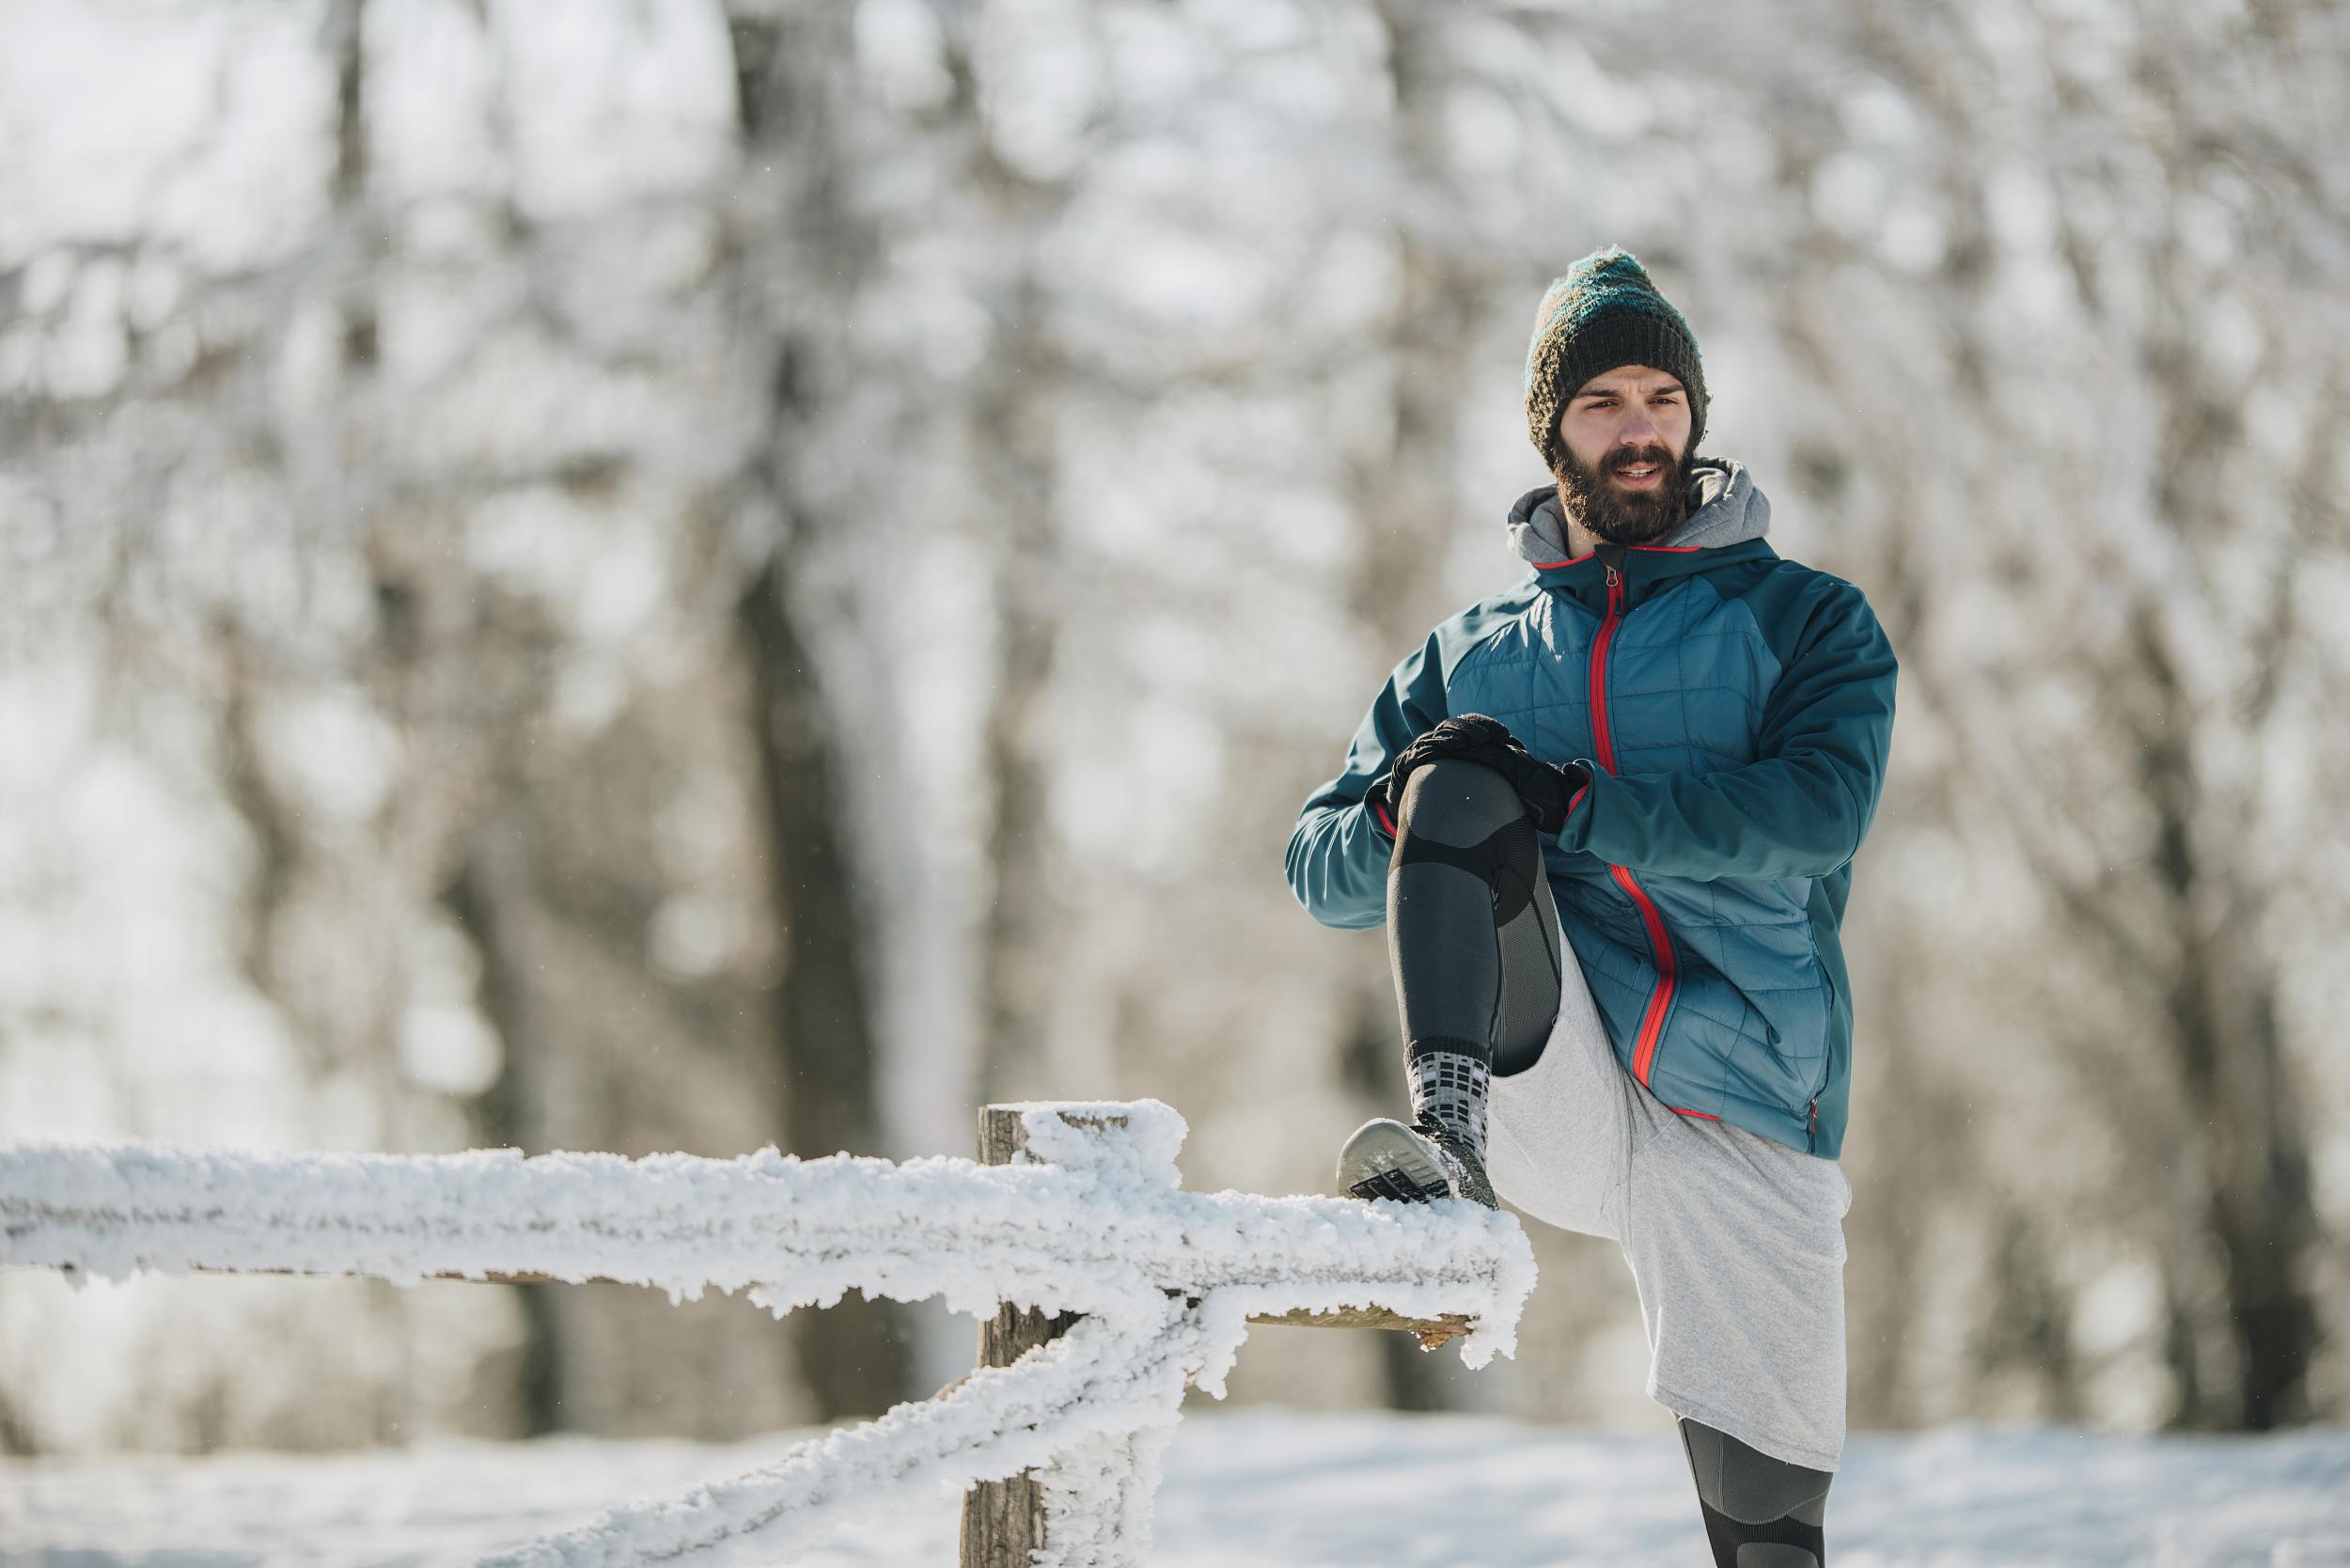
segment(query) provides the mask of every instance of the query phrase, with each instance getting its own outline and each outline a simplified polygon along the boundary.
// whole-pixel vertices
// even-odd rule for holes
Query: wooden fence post
[[[961,1528],[961,1568],[1028,1568],[1032,1552],[1043,1547],[1045,1533],[1042,1490],[1032,1470],[1005,1480],[977,1483],[965,1493]],[[1066,1332],[1075,1314],[1052,1315],[1007,1303],[979,1326],[978,1363],[982,1367],[1008,1367],[1026,1352]],[[1010,1165],[1026,1139],[1019,1111],[993,1105],[979,1110],[979,1159],[983,1166]]]
[[[1048,1503],[1050,1468],[974,1485],[965,1492],[961,1529],[961,1568],[1030,1568],[1035,1553],[1046,1553],[1057,1521]],[[1081,1318],[1076,1313],[1052,1314],[1006,1303],[979,1329],[979,1364],[983,1367],[1007,1367],[1027,1351],[1065,1333]],[[1101,1568],[1137,1566],[1146,1543],[1127,1538],[1125,1524],[1140,1500],[1130,1496],[1120,1498],[1119,1518],[1099,1520],[1058,1519],[1059,1529],[1070,1536],[1063,1548],[1083,1541],[1088,1560]],[[1025,1105],[982,1106],[979,1121],[979,1162],[988,1166],[1011,1165],[1026,1145]],[[1124,1478],[1126,1492],[1150,1484],[1155,1458],[1141,1451],[1158,1434],[1126,1438],[1098,1438],[1087,1447],[1115,1450],[1070,1457]],[[1126,1133],[1126,1116],[1069,1115],[1069,1122],[1099,1139],[1115,1139]]]

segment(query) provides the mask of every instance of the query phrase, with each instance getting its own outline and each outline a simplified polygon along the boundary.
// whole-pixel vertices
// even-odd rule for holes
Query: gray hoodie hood
[[[1763,537],[1768,531],[1770,505],[1743,464],[1727,458],[1700,458],[1691,464],[1689,481],[1691,512],[1676,529],[1655,543],[1664,546],[1719,547]],[[1507,525],[1514,550],[1530,564],[1555,564],[1569,558],[1565,526],[1555,484],[1522,495],[1510,516]]]

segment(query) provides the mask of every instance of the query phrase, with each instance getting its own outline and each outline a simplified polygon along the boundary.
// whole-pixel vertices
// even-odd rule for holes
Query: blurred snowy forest
[[[2350,1417],[2350,10],[2317,0],[1718,0],[1705,7],[1471,0],[11,0],[0,8],[0,1137],[141,1137],[250,1149],[969,1152],[982,1100],[1160,1096],[1189,1118],[1188,1185],[1320,1192],[1339,1139],[1402,1094],[1383,934],[1318,928],[1283,886],[1281,847],[1391,664],[1442,616],[1519,576],[1501,515],[1543,474],[1523,432],[1519,364],[1543,282],[1602,243],[1630,246],[1695,324],[1715,399],[1706,450],[1745,461],[1775,505],[1775,545],[1866,588],[1904,660],[1893,773],[1846,924],[1858,995],[1850,1269],[1853,1420],[1863,1429],[1982,1419],[2233,1430]],[[675,1307],[624,1288],[200,1278],[88,1289],[23,1271],[0,1278],[0,1451],[338,1445],[566,1430],[728,1437],[919,1396],[971,1362],[968,1320],[854,1304],[777,1324],[741,1299]],[[1607,1245],[1542,1231],[1520,1358],[1473,1377],[1390,1335],[1265,1333],[1241,1356],[1236,1397],[1650,1420],[1630,1279]]]

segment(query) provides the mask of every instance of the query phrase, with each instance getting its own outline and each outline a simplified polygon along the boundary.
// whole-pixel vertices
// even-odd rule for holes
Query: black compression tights
[[[1717,1568],[1825,1568],[1824,1524],[1825,1501],[1834,1473],[1811,1469],[1768,1456],[1731,1436],[1683,1417],[1679,1423]]]
[[[1533,823],[1512,786],[1497,773],[1469,761],[1437,760],[1414,771],[1403,793],[1388,878],[1388,932],[1398,1001],[1407,1049],[1448,1048],[1489,1062],[1496,1076],[1523,1072],[1539,1058],[1560,1001],[1559,926]]]

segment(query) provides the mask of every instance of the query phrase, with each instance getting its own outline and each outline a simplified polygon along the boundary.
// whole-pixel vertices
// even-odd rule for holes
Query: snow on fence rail
[[[225,1153],[141,1146],[27,1146],[0,1150],[0,1261],[105,1277],[209,1270],[359,1275],[408,1285],[431,1277],[605,1279],[659,1287],[677,1299],[742,1289],[775,1313],[837,1302],[847,1289],[990,1317],[1003,1303],[1082,1317],[1066,1335],[863,1425],[809,1440],[771,1465],[675,1497],[616,1507],[578,1529],[484,1560],[502,1568],[775,1561],[849,1516],[926,1493],[1035,1472],[1045,1523],[1038,1564],[1138,1564],[1146,1549],[1157,1460],[1189,1383],[1218,1395],[1250,1322],[1399,1322],[1437,1341],[1459,1329],[1469,1366],[1513,1351],[1515,1321],[1535,1277],[1530,1247],[1512,1218],[1481,1209],[1180,1191],[1175,1158],[1187,1128],[1171,1107],[1145,1102],[991,1107],[1016,1119],[1024,1148],[997,1167],[955,1158],[800,1160],[769,1150],[733,1160],[480,1151],[446,1156]]]

